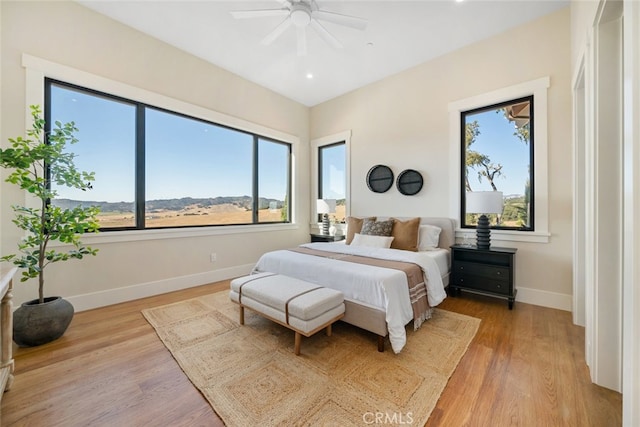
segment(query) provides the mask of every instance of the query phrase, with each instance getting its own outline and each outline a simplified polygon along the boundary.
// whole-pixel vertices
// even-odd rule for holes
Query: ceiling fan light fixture
[[[282,16],[286,18],[259,42],[263,45],[269,45],[291,27],[296,28],[297,38],[297,52],[299,56],[304,56],[307,52],[306,40],[307,36],[307,27],[311,27],[326,43],[337,49],[343,47],[340,41],[322,26],[319,21],[324,21],[358,30],[365,30],[368,20],[358,17],[322,10],[318,6],[315,0],[277,0],[283,7],[279,9],[263,9],[236,11],[230,12],[237,19],[270,16]]]
[[[304,27],[308,26],[311,20],[311,15],[309,11],[305,7],[301,5],[293,5],[290,15],[290,18],[293,24],[297,27]]]

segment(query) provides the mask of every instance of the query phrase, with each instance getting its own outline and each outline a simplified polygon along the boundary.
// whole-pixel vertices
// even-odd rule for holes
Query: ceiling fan
[[[342,43],[318,22],[320,20],[364,31],[367,25],[368,21],[362,18],[321,10],[315,0],[276,0],[282,4],[282,8],[276,9],[245,10],[231,11],[232,16],[237,19],[276,16],[284,16],[285,19],[260,41],[262,45],[270,45],[292,25],[296,28],[297,36],[297,51],[300,56],[305,56],[307,51],[306,40],[306,30],[308,26],[312,27],[324,41],[335,48],[343,48]]]

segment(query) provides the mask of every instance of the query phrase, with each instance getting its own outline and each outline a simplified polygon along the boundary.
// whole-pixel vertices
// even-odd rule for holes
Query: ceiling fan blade
[[[320,36],[322,38],[330,45],[335,48],[341,48],[343,47],[342,43],[324,28],[320,23],[313,19],[312,18],[310,24],[314,29]]]
[[[349,27],[360,30],[364,30],[368,24],[367,20],[362,18],[331,12],[321,10],[317,10],[312,12],[312,17],[321,20]]]
[[[261,10],[246,10],[230,11],[231,15],[237,19],[252,18],[260,17],[277,16],[287,16],[291,12],[287,9],[263,9]]]
[[[297,50],[298,56],[304,56],[307,54],[306,31],[306,27],[301,26],[297,26]]]
[[[277,1],[283,5],[283,6],[288,8],[291,7],[292,3],[290,1],[286,0],[275,0]]]
[[[264,45],[269,45],[285,31],[291,24],[291,21],[288,17],[283,21],[276,27],[264,38],[259,42]]]

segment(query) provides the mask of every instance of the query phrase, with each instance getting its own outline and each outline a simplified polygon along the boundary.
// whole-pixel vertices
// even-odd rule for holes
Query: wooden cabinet
[[[457,245],[451,246],[452,266],[450,286],[452,294],[459,294],[461,290],[507,299],[509,309],[513,308],[517,291],[515,287],[515,256],[517,249],[513,248],[507,248],[493,247],[487,250]]]
[[[13,344],[12,338],[13,334],[13,317],[12,302],[13,278],[17,271],[17,267],[13,267],[8,272],[0,271],[0,373],[0,402],[5,391],[10,389],[14,380],[14,373]]]

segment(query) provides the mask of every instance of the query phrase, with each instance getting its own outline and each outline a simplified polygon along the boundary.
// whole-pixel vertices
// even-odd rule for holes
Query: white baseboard
[[[255,264],[247,264],[238,266],[191,275],[172,278],[86,294],[78,295],[64,298],[72,303],[76,312],[97,308],[119,303],[189,288],[249,274]],[[572,296],[568,295],[522,287],[518,287],[516,301],[541,306],[568,311],[572,311]]]
[[[521,302],[540,306],[562,310],[572,312],[573,300],[572,295],[563,294],[552,292],[539,290],[530,288],[526,288],[518,286],[517,289],[516,302]]]
[[[254,264],[249,264],[185,276],[177,277],[151,282],[122,287],[103,291],[67,297],[65,297],[74,307],[75,311],[78,312],[124,302],[161,294],[225,280],[244,275],[249,274],[254,266]]]

